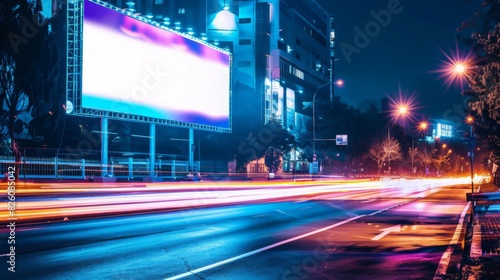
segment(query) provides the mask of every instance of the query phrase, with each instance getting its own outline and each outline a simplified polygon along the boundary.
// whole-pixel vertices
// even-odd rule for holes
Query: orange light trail
[[[244,182],[236,183],[232,182],[212,184],[201,183],[157,183],[145,184],[146,187],[120,187],[113,185],[107,188],[101,188],[89,187],[89,184],[72,184],[70,189],[67,184],[64,188],[59,188],[53,184],[37,189],[33,186],[29,189],[19,189],[24,191],[39,194],[59,194],[59,198],[30,196],[29,200],[23,201],[20,194],[16,201],[15,218],[20,222],[48,221],[62,220],[66,217],[71,219],[76,218],[117,215],[131,213],[166,210],[185,209],[199,207],[229,205],[239,203],[259,203],[273,201],[294,201],[301,198],[327,194],[335,194],[362,191],[366,191],[366,196],[374,195],[373,190],[383,190],[389,188],[399,189],[402,195],[406,195],[423,184],[421,180],[395,181],[386,182],[359,180],[353,181],[345,180],[326,180],[322,181],[292,182]],[[435,180],[425,180],[424,184],[437,186],[449,184],[457,184],[459,179],[437,179]],[[6,210],[1,210],[0,219],[5,220],[10,217]],[[92,193],[92,196],[82,196],[86,194]],[[82,194],[75,197],[75,193]]]

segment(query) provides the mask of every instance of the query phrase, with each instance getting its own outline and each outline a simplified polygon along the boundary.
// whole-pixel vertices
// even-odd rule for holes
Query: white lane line
[[[336,227],[350,222],[366,216],[373,216],[378,214],[392,209],[411,202],[411,201],[405,203],[401,203],[382,209],[366,215],[359,215],[343,221],[323,228],[291,238],[251,251],[226,260],[222,261],[203,267],[193,270],[187,272],[182,274],[164,279],[167,280],[173,280],[180,279],[185,277],[194,275],[197,273],[230,263],[247,257],[282,245],[304,238]],[[275,209],[277,211],[281,211],[276,209]]]
[[[290,214],[287,213],[278,209],[275,209],[276,212],[277,210],[277,212],[289,217],[295,218],[296,219],[300,219],[300,217]]]
[[[350,222],[365,216],[366,215],[360,215],[326,227],[291,238],[260,248],[225,260],[203,267],[175,276],[165,279],[168,280],[173,280],[182,278],[194,275],[198,273],[232,262],[251,256],[256,254],[279,246],[301,239],[336,227]]]
[[[463,224],[464,218],[470,206],[471,202],[468,202],[461,215],[456,229],[451,241],[450,242],[446,250],[443,254],[436,271],[433,280],[438,280],[443,279],[441,276],[445,275],[447,271],[451,257],[451,255],[455,247],[458,242],[459,237],[462,230],[462,226]]]
[[[259,215],[254,215],[251,217],[256,218],[266,216],[268,215],[266,214],[257,214]]]

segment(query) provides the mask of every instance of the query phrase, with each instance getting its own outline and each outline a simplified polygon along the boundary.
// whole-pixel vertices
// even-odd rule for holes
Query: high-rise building
[[[221,1],[222,10],[216,5],[211,5],[207,12],[207,32],[209,40],[230,45],[234,54],[233,59],[233,116],[237,124],[238,119],[253,122],[257,125],[264,123],[272,116],[280,118],[285,127],[296,133],[305,130],[305,122],[312,116],[313,96],[320,87],[332,81],[335,35],[333,27],[333,19],[315,0],[226,1]],[[325,98],[333,94],[324,87],[320,94]],[[334,84],[329,84],[332,92]]]
[[[233,53],[232,90],[232,108],[233,124],[244,123],[251,126],[264,124],[271,116],[280,118],[284,126],[296,134],[305,130],[305,123],[312,117],[313,97],[317,93],[316,101],[320,98],[333,98],[333,68],[335,42],[334,19],[314,0],[134,0],[111,0],[110,3],[118,7],[133,9],[138,13],[181,32],[200,38],[220,47],[228,49]]]

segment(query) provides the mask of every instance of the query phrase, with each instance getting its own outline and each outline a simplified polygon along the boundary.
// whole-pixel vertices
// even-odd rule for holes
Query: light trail
[[[259,203],[273,201],[304,201],[312,199],[320,199],[329,193],[333,196],[325,199],[362,200],[387,197],[408,197],[413,193],[427,189],[449,185],[466,184],[468,179],[436,179],[393,181],[343,181],[333,180],[301,182],[287,182],[271,183],[267,182],[211,184],[174,184],[170,183],[148,184],[144,187],[115,187],[102,189],[90,188],[84,188],[82,184],[75,184],[74,188],[57,188],[57,194],[63,194],[60,198],[31,196],[29,200],[23,201],[21,195],[16,202],[15,218],[20,222],[29,221],[61,220],[67,217],[71,219],[76,218],[138,212],[183,209],[197,207],[228,205],[240,203]],[[8,211],[2,210],[0,214],[0,219],[5,220],[10,217]],[[88,195],[92,191],[92,196],[74,196],[75,191],[81,195]],[[30,189],[35,193],[39,194],[37,189]],[[65,198],[64,194],[74,194]],[[52,195],[55,189],[50,189]],[[42,187],[40,190],[49,190]]]

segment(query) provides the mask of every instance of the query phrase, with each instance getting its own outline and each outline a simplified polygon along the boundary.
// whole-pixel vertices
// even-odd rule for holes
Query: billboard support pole
[[[155,152],[156,124],[154,123],[150,123],[150,136],[149,140],[150,152],[149,154],[150,158],[150,162],[149,173],[151,177],[154,177],[155,175]]]
[[[194,130],[191,126],[189,129],[189,145],[188,149],[189,153],[188,168],[189,168],[188,172],[190,173],[193,172],[193,166],[194,156],[193,158],[194,152]]]
[[[101,131],[102,129],[101,138],[101,165],[102,163],[101,175],[104,177],[108,175],[108,117],[102,117],[101,120]]]

